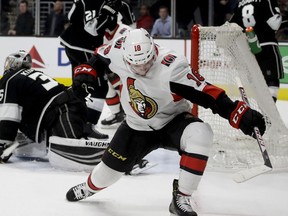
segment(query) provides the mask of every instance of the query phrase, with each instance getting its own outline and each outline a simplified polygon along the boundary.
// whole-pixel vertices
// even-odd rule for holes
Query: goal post
[[[278,168],[288,167],[288,130],[281,118],[270,93],[255,57],[251,52],[244,33],[241,27],[233,23],[228,23],[217,27],[205,27],[198,25],[193,25],[191,33],[191,67],[205,77],[206,81],[224,89],[229,97],[233,100],[241,100],[236,81],[236,77],[239,77],[247,94],[251,107],[264,115],[267,129],[263,137],[267,149],[271,158],[273,167]],[[234,169],[241,168],[249,168],[263,163],[263,159],[259,150],[256,140],[242,133],[242,131],[231,127],[228,121],[215,114],[208,110],[194,104],[193,109],[193,114],[197,115],[202,120],[210,124],[214,133],[213,149],[208,163],[208,167],[230,168]]]

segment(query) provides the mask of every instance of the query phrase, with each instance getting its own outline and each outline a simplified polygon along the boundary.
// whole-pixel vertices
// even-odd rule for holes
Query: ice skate
[[[172,192],[173,197],[169,207],[169,211],[172,215],[181,216],[197,216],[197,212],[193,211],[190,201],[190,196],[186,196],[180,193],[178,189],[178,180],[174,179],[173,184],[173,194]]]
[[[152,163],[145,159],[142,159],[139,163],[134,165],[131,171],[124,173],[127,175],[136,175],[140,174],[149,169],[157,165],[156,163]]]
[[[86,183],[85,182],[71,188],[66,194],[66,198],[67,200],[72,202],[79,201],[88,197],[92,196],[95,193],[90,192],[87,187]]]
[[[19,143],[17,142],[12,142],[14,143],[6,144],[7,143],[0,144],[0,163],[6,163],[12,155],[14,150],[19,146]]]
[[[121,122],[125,119],[125,113],[122,111],[118,112],[120,113],[112,114],[103,120],[101,122],[101,128],[114,128],[119,126]]]
[[[98,131],[95,127],[95,126],[90,123],[88,123],[83,127],[85,127],[84,130],[84,132],[88,138],[104,139],[108,139],[109,137],[109,135],[105,134],[102,133]]]

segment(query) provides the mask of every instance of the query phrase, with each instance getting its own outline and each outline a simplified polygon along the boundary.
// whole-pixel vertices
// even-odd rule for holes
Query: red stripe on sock
[[[180,162],[180,166],[188,168],[190,170],[191,170],[203,173],[205,169],[207,162],[207,160],[197,158],[193,157],[183,154],[182,154]]]
[[[116,105],[120,103],[120,99],[118,95],[114,96],[116,97],[110,98],[106,98],[106,101],[107,105]]]
[[[98,191],[103,189],[106,187],[102,188],[99,188],[94,185],[91,180],[91,174],[90,174],[87,181],[88,185],[88,187],[95,191]]]

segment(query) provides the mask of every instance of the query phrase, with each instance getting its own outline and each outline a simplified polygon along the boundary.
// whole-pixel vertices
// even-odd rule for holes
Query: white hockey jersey
[[[103,40],[103,44],[107,44],[111,42],[113,40],[120,37],[124,36],[124,35],[128,30],[132,30],[132,28],[131,27],[120,22],[119,21],[116,27],[116,31],[111,34],[110,34],[107,32],[105,32]]]
[[[124,60],[122,56],[122,48],[123,37],[115,40],[112,44],[104,45],[98,48],[95,53],[110,61],[109,68],[119,76],[123,85],[121,91],[121,104],[126,114],[126,120],[128,125],[135,130],[142,130],[146,131],[153,130],[158,130],[162,128],[168,123],[177,115],[184,112],[191,112],[191,106],[189,101],[178,95],[173,94],[170,89],[170,82],[177,83],[194,88],[198,91],[202,91],[206,89],[210,92],[210,87],[206,88],[204,87],[208,86],[203,77],[191,70],[186,58],[169,49],[156,46],[157,57],[154,63],[146,75],[147,76],[140,76],[130,71],[129,67]]]

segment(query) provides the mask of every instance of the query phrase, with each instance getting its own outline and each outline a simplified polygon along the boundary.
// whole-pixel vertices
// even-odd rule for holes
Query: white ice
[[[69,172],[53,169],[45,159],[36,161],[26,160],[12,157],[10,162],[6,164],[0,164],[0,216],[98,216],[163,216],[170,215],[168,209],[171,199],[173,178],[177,178],[179,157],[177,153],[163,150],[156,150],[147,157],[152,162],[159,164],[155,167],[145,172],[147,173],[137,176],[125,176],[112,186],[89,198],[76,203],[66,202],[65,195],[69,188],[86,180],[88,173]],[[217,215],[222,216],[288,216],[288,168],[261,175],[241,184],[233,182],[231,172],[217,172],[207,171],[204,175],[197,191],[193,196],[193,204],[198,211],[199,216]],[[288,102],[278,101],[277,106],[284,121],[288,126]]]

